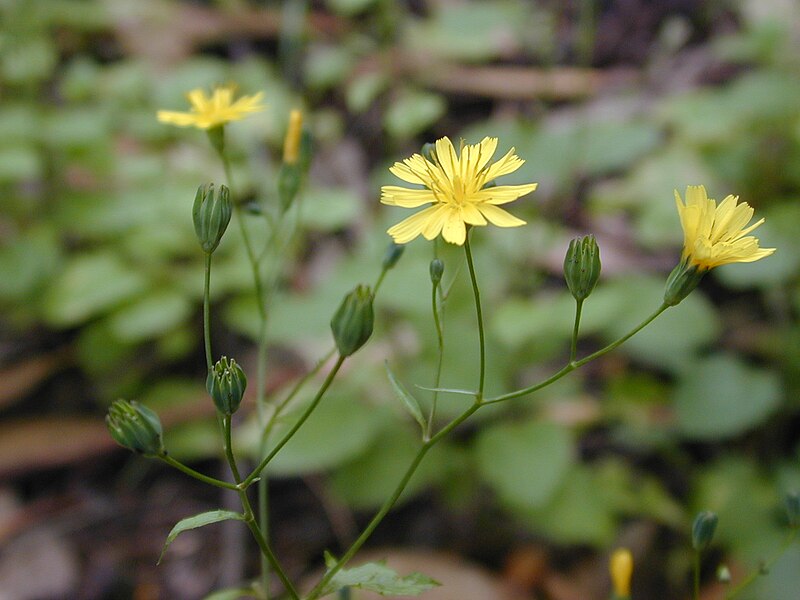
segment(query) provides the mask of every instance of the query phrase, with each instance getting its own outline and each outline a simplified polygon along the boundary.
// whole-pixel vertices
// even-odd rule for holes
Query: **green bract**
[[[135,452],[150,456],[166,455],[162,436],[163,430],[159,418],[156,413],[135,401],[117,400],[112,404],[106,417],[106,423],[112,437],[118,444]]]
[[[237,411],[241,403],[247,384],[247,379],[244,372],[234,359],[229,359],[223,356],[210,370],[207,379],[207,389],[220,413],[230,415]]]
[[[217,247],[229,224],[232,214],[232,207],[229,190],[225,185],[221,185],[216,191],[213,183],[200,185],[197,191],[192,210],[195,231],[202,248],[208,254],[213,253]]]
[[[599,248],[593,234],[571,240],[564,262],[564,275],[568,288],[577,301],[583,301],[590,295],[596,285],[600,275],[601,267]]]
[[[338,351],[342,357],[350,356],[363,346],[372,334],[374,322],[373,296],[369,286],[358,285],[354,290],[347,294],[331,320],[331,327]]]

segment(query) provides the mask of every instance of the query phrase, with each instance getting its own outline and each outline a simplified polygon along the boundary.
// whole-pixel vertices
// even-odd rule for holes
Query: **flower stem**
[[[339,355],[335,364],[329,373],[312,401],[297,421],[292,427],[266,456],[264,456],[256,468],[241,482],[240,487],[244,490],[255,481],[255,480],[274,457],[294,435],[311,415],[330,386],[346,358]]]
[[[701,554],[699,550],[695,550],[693,557],[693,600],[700,600],[700,578],[701,558]]]
[[[485,404],[492,404],[524,396],[543,388],[551,384],[576,369],[602,356],[615,349],[641,330],[648,325],[666,310],[669,306],[663,303],[658,309],[624,336],[601,349],[580,360],[572,360],[560,370],[540,383],[495,397],[486,401]]]
[[[395,504],[400,497],[428,451],[439,441],[451,431],[479,409],[482,405],[477,401],[422,445],[396,487],[364,530],[340,559],[328,571],[323,578],[312,590],[305,600],[314,600],[320,596],[326,586],[336,574],[340,570],[349,562],[371,535]]]
[[[785,540],[776,553],[765,562],[757,569],[751,572],[748,576],[725,595],[725,600],[731,600],[754,582],[758,576],[769,571],[773,566],[791,546],[794,542],[798,532],[798,528],[793,527]]]
[[[431,299],[433,319],[437,337],[437,348],[438,354],[433,388],[440,388],[441,375],[443,364],[444,341],[440,315],[440,304],[438,300],[439,285],[435,283],[432,287],[432,295]],[[438,389],[434,389],[429,417],[427,423],[425,434],[425,440],[430,439],[434,425],[436,413],[438,397]]]
[[[234,490],[238,490],[237,485],[208,476],[201,473],[191,468],[170,456],[168,455],[160,455],[159,458],[166,463],[190,476],[203,482],[216,487]]]
[[[212,254],[206,252],[204,285],[203,306],[204,342],[207,367],[209,371],[212,369],[213,363],[210,332],[210,281]]]
[[[576,300],[576,308],[574,325],[571,342],[570,356],[569,361],[570,363],[574,362],[577,354],[577,345],[582,309],[584,299]]]
[[[485,385],[485,368],[486,364],[485,355],[485,335],[482,312],[479,288],[475,272],[468,233],[464,245],[466,258],[473,290],[476,312],[479,337],[479,351],[480,355],[479,372],[479,382],[476,400],[479,403],[483,401]]]

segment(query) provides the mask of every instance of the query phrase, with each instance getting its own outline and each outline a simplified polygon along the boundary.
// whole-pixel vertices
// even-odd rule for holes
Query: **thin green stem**
[[[701,558],[701,554],[699,550],[695,550],[693,558],[693,600],[699,600],[700,596],[700,578]]]
[[[798,533],[798,528],[793,527],[783,543],[773,556],[753,571],[742,581],[726,594],[725,600],[731,600],[748,587],[756,580],[758,576],[768,572],[774,565],[793,544]]]
[[[262,434],[262,441],[266,442],[278,418],[283,411],[296,396],[305,384],[317,374],[336,352],[336,348],[331,348],[322,358],[318,360],[314,367],[298,380],[286,396],[275,408],[267,423]]]
[[[210,307],[210,282],[212,255],[211,253],[206,253],[205,258],[205,269],[204,284],[203,307],[204,341],[206,360],[209,372],[213,365],[213,360],[211,344]]]
[[[241,482],[241,478],[232,448],[231,421],[231,415],[223,415],[222,422],[224,437],[225,454],[232,474],[237,485]]]
[[[431,300],[433,317],[437,338],[437,349],[438,353],[434,384],[434,388],[440,387],[444,350],[444,340],[440,314],[440,303],[438,300],[439,285],[435,283],[432,287],[432,296]],[[430,439],[434,425],[436,414],[438,398],[438,391],[436,388],[433,392],[431,407],[425,433],[425,439]]]
[[[575,361],[577,353],[577,345],[582,309],[584,300],[582,299],[576,301],[576,309],[574,325],[572,336],[569,362],[571,363]]]
[[[481,404],[476,401],[470,407],[422,445],[396,487],[364,530],[345,553],[306,597],[306,600],[314,600],[319,597],[327,585],[335,575],[359,550],[393,507],[402,494],[427,452],[439,441],[480,408]]]
[[[534,385],[501,395],[491,399],[486,400],[485,404],[491,404],[501,402],[526,395],[532,393],[549,385],[578,368],[602,356],[615,349],[652,322],[670,306],[662,304],[659,308],[642,322],[625,335],[612,343],[582,359],[575,361],[571,361],[556,373],[543,381]]]
[[[188,475],[203,482],[216,487],[234,490],[238,490],[237,485],[208,476],[201,473],[191,468],[170,456],[168,455],[163,455],[158,457],[166,463]]]
[[[329,373],[312,401],[300,417],[292,427],[266,456],[261,461],[255,469],[241,482],[240,487],[244,489],[251,485],[269,463],[302,426],[315,409],[330,386],[344,361],[346,357],[339,356],[335,364]]]
[[[485,369],[486,365],[485,350],[485,335],[480,296],[480,292],[477,281],[470,245],[469,236],[468,232],[464,245],[467,262],[474,296],[479,338],[479,350],[480,356],[478,393],[476,399],[478,402],[482,402],[485,388]]]

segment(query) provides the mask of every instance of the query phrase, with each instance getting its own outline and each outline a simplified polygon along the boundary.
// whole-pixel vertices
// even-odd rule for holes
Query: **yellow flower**
[[[240,120],[251,113],[262,111],[266,107],[261,103],[263,92],[250,96],[243,96],[235,101],[233,99],[236,85],[230,85],[215,88],[211,97],[207,97],[203,89],[195,89],[186,94],[191,106],[190,112],[179,112],[160,110],[157,114],[158,121],[183,127],[192,126],[202,129],[210,129],[232,121]]]
[[[463,145],[458,154],[449,139],[445,137],[436,141],[435,150],[429,159],[417,154],[393,165],[389,170],[396,176],[409,183],[423,185],[425,189],[412,189],[396,186],[383,186],[381,190],[381,202],[388,205],[415,208],[428,204],[432,205],[389,228],[388,232],[396,243],[404,244],[421,235],[430,241],[441,233],[445,241],[462,246],[466,239],[466,225],[483,226],[489,223],[501,227],[516,227],[526,223],[497,207],[536,190],[537,184],[484,187],[496,178],[515,171],[525,162],[515,155],[513,148],[495,163],[488,164],[497,149],[498,139],[486,137],[479,144]]]
[[[684,234],[683,260],[690,266],[696,266],[702,272],[721,265],[739,262],[753,262],[772,254],[776,248],[759,248],[759,242],[757,238],[748,234],[764,222],[763,218],[748,227],[755,211],[746,203],[738,204],[738,197],[729,195],[717,206],[715,200],[708,198],[704,186],[699,186],[687,186],[685,204],[676,189],[675,197],[679,215]]]
[[[623,547],[614,551],[609,562],[609,567],[614,593],[616,597],[622,599],[630,597],[631,580],[633,571],[633,558],[631,552]]]

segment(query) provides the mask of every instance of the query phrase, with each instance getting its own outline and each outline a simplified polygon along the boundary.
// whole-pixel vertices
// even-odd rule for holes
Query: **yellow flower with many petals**
[[[249,96],[243,96],[234,101],[235,85],[216,87],[209,98],[203,89],[195,89],[186,94],[191,106],[190,112],[180,112],[161,110],[157,112],[158,121],[183,127],[192,126],[202,129],[209,129],[223,125],[231,121],[240,120],[252,113],[264,110],[265,106],[261,103],[263,96],[262,92]]]
[[[704,186],[687,186],[685,203],[681,198],[679,193],[675,190],[675,198],[684,236],[683,260],[701,270],[708,270],[725,264],[741,262],[753,262],[772,254],[776,248],[760,248],[758,239],[748,234],[764,222],[763,218],[749,226],[755,210],[746,203],[738,204],[738,197],[729,195],[717,206],[715,200],[708,198]]]
[[[466,239],[466,225],[483,226],[489,223],[501,227],[516,227],[526,223],[498,207],[536,190],[537,184],[513,185],[485,187],[495,179],[515,171],[525,162],[516,155],[513,148],[493,164],[489,164],[497,148],[498,138],[485,137],[479,144],[465,145],[457,153],[450,139],[445,137],[436,141],[434,150],[428,159],[417,153],[404,161],[395,163],[390,169],[393,174],[408,183],[422,185],[425,189],[413,189],[397,186],[383,186],[381,190],[381,203],[406,208],[415,208],[428,204],[432,205],[389,228],[388,232],[396,243],[404,244],[421,235],[430,241],[441,234],[448,243],[463,245]]]

